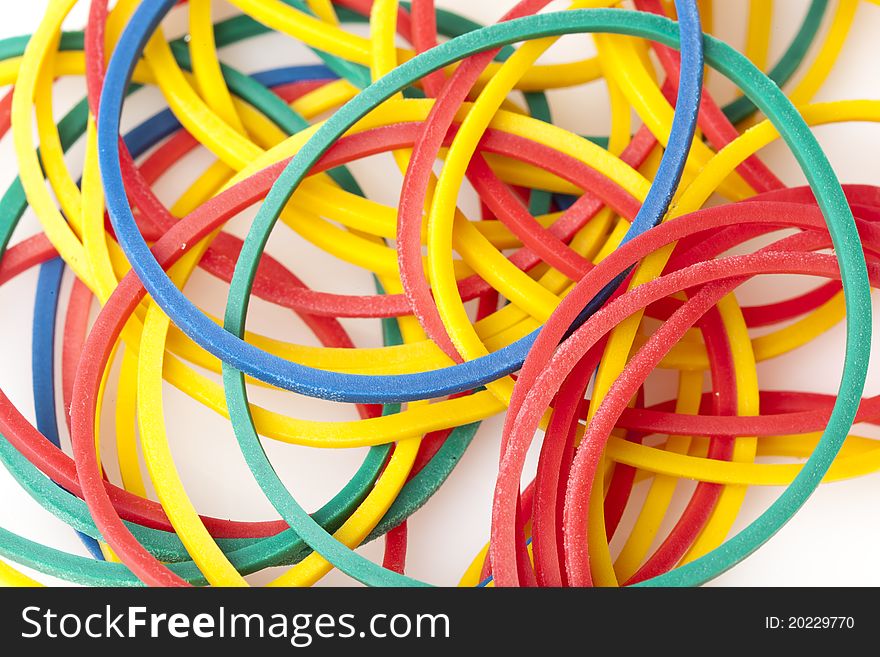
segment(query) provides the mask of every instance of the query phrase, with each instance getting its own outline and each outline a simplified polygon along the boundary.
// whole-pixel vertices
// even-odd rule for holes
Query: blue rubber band
[[[32,334],[32,383],[37,429],[59,449],[61,445],[57,422],[54,368],[56,324],[60,289],[65,267],[64,261],[57,256],[40,266],[35,301]],[[104,560],[104,556],[97,541],[84,533],[76,531],[77,535],[90,554],[97,560]]]
[[[422,373],[398,375],[362,375],[328,372],[287,361],[242,341],[232,333],[242,328],[227,315],[226,330],[210,320],[175,286],[155,260],[138,229],[127,200],[116,145],[123,100],[133,68],[148,38],[174,4],[174,0],[149,0],[139,6],[122,35],[107,70],[98,122],[99,151],[108,209],[120,244],[148,291],[178,327],[203,348],[235,368],[278,387],[309,396],[344,402],[369,403],[393,403],[433,398],[474,389],[519,369],[537,335],[537,331],[487,356],[463,364]],[[329,145],[363,114],[362,106],[372,107],[410,85],[416,79],[457,59],[448,42],[416,57],[373,84],[333,115],[287,167],[265,199],[284,204],[321,153],[309,146],[323,137]],[[274,221],[263,205],[242,248],[230,292],[249,286],[241,263],[256,258],[264,245],[255,237]],[[605,31],[626,33],[621,10],[575,10],[560,14],[567,19],[582,17],[599,21]],[[548,30],[537,25],[553,14],[543,15],[540,20],[530,18],[504,22],[502,32],[516,30],[524,36],[563,34],[570,30],[557,22]],[[500,27],[494,26],[456,38],[456,45],[467,44],[464,57],[501,44],[492,40]],[[696,115],[673,124],[681,133],[670,137],[674,143],[687,143]],[[643,230],[653,225],[666,210],[659,203],[649,210],[657,215],[652,219],[645,214],[635,230]],[[682,57],[682,69],[693,70],[696,62],[702,67],[699,51],[692,53],[689,47]],[[675,159],[665,158],[661,180],[676,180]],[[661,24],[667,19],[655,17],[646,19]],[[666,193],[654,193],[662,199]]]

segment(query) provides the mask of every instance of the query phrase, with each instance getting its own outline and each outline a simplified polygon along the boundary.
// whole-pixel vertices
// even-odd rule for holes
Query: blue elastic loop
[[[458,365],[427,372],[389,376],[345,374],[316,369],[288,361],[248,344],[209,319],[176,287],[156,261],[139,231],[128,203],[120,169],[117,142],[123,101],[135,61],[139,59],[146,42],[164,16],[175,4],[174,0],[150,0],[140,5],[127,26],[112,56],[103,88],[98,124],[99,152],[108,208],[118,239],[130,262],[150,294],[180,329],[198,344],[230,366],[278,387],[309,396],[344,402],[391,403],[433,398],[474,389],[519,369],[537,336],[537,331],[487,356]],[[377,103],[406,87],[407,83],[400,81],[424,71],[424,56],[417,56],[361,92]],[[694,100],[692,96],[683,97],[676,112],[683,116],[672,125],[676,132],[669,138],[672,144],[688,143],[696,121],[696,109],[684,106]],[[666,208],[660,201],[671,195],[671,190],[662,188],[653,194],[657,199],[633,226],[630,238],[652,226],[661,218]],[[703,66],[701,49],[693,46],[701,42],[701,32],[683,35],[683,41],[688,44],[682,57],[682,70],[692,73]],[[339,134],[357,118],[349,102],[324,123],[318,134]],[[294,187],[288,183],[302,177],[300,158],[295,156],[268,195],[290,196]],[[676,169],[681,161],[669,148],[657,176],[659,181],[676,182],[681,174]],[[259,211],[241,253],[260,247],[254,236],[259,225],[269,220]],[[620,20],[621,10],[574,10],[569,14],[584,13]],[[485,40],[466,35],[458,38],[473,41],[466,54],[488,49]],[[448,56],[446,43],[431,51],[439,67]],[[683,89],[694,88],[697,77],[689,80],[683,78],[680,85]],[[699,19],[681,23],[689,31],[698,29]],[[237,268],[232,285],[241,284],[244,273]],[[490,36],[494,28],[489,26],[479,36]]]
[[[32,383],[37,429],[56,447],[61,448],[59,431],[57,423],[54,366],[56,325],[59,296],[65,265],[61,258],[57,257],[44,263],[40,268],[35,301],[32,334]],[[97,541],[83,532],[75,531],[79,538],[88,551],[95,559],[104,560],[104,556]]]

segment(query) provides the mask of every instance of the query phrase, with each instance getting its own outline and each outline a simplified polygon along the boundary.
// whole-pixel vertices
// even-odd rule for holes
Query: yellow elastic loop
[[[220,118],[198,95],[189,85],[160,29],[159,28],[144,48],[144,59],[150,65],[157,83],[172,111],[185,128],[206,147],[231,167],[239,169],[258,156],[262,150]]]
[[[759,70],[767,70],[773,13],[774,0],[749,0],[749,28],[747,32],[745,49],[744,53]],[[701,19],[705,19],[701,14]]]
[[[232,97],[226,85],[217,54],[212,19],[212,0],[189,0],[189,24],[190,34],[189,47],[192,63],[192,68],[198,89],[202,97],[210,107],[240,134],[245,134],[244,127],[232,101]]]
[[[730,294],[721,299],[717,305],[730,347],[737,395],[737,416],[759,415],[759,392],[755,359],[744,318],[734,296]],[[735,521],[747,491],[746,486],[725,486],[704,528],[681,562],[686,563],[705,554],[723,542]],[[756,437],[741,437],[734,438],[732,462],[754,461],[756,452]]]
[[[654,477],[637,519],[630,532],[614,563],[615,572],[620,581],[627,581],[634,575],[647,555],[662,524],[658,521],[666,515],[678,483],[678,477],[658,475]],[[698,413],[702,394],[703,373],[684,371],[679,375],[678,393],[675,409],[676,413],[694,415]],[[689,436],[678,436],[670,435],[667,439],[664,453],[673,454],[687,454],[692,440]],[[625,462],[614,456],[618,442],[625,442],[612,438],[606,450],[606,458],[610,458],[619,463]]]
[[[609,459],[646,471],[660,473],[654,480],[684,478],[714,483],[741,486],[783,486],[789,484],[803,466],[798,463],[753,463],[717,460],[687,455],[678,451],[670,450],[668,443],[661,449],[653,448],[648,459],[644,451],[632,450],[633,443],[613,438],[609,443],[606,454]],[[832,465],[823,481],[828,482],[837,481],[865,475],[880,470],[880,446],[876,440],[851,436],[847,440],[846,447]],[[812,434],[812,441],[804,441],[800,455],[808,457],[821,434]],[[758,441],[758,454],[778,456],[780,454],[761,449],[764,439]],[[864,441],[864,446],[848,449],[856,445],[851,441]],[[621,568],[623,552],[614,566]]]
[[[219,586],[243,586],[247,583],[229,561],[205,528],[187,495],[175,466],[165,431],[162,396],[162,360],[164,353],[164,337],[170,322],[157,305],[151,305],[146,317],[138,363],[138,387],[137,396],[139,427],[144,459],[157,494],[164,510],[188,552],[211,584]]]
[[[32,107],[44,67],[58,41],[63,21],[77,0],[52,0],[43,20],[27,44],[13,94],[11,116],[14,145],[19,168],[19,176],[29,203],[40,220],[46,235],[78,277],[91,287],[91,273],[81,243],[56,206],[43,181],[43,176],[33,137]]]

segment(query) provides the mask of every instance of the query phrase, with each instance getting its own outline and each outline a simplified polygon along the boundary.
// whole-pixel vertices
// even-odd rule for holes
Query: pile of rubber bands
[[[283,565],[274,585],[312,585],[334,568],[367,585],[425,585],[406,575],[407,520],[444,484],[486,418],[505,417],[486,544],[460,580],[470,586],[696,585],[710,580],[757,550],[796,513],[821,481],[849,478],[880,470],[880,442],[850,434],[853,424],[880,422],[880,397],[864,397],[872,327],[870,289],[880,274],[880,187],[841,184],[809,128],[820,124],[880,121],[880,100],[810,103],[844,46],[859,0],[814,0],[779,61],[768,63],[772,2],[751,2],[746,54],[711,36],[711,2],[576,0],[562,10],[545,0],[498,1],[498,23],[483,27],[424,0],[227,0],[239,13],[218,22],[208,0],[93,0],[84,32],[61,31],[77,0],[53,0],[33,36],[0,41],[0,78],[9,88],[0,102],[0,131],[13,141],[19,176],[0,199],[0,285],[39,267],[33,326],[33,419],[0,392],[0,461],[39,505],[77,531],[92,557],[64,552],[0,528],[0,581],[35,585],[17,566],[87,585],[246,585],[248,575]],[[201,516],[186,491],[169,444],[162,393],[166,383],[230,420],[243,460],[278,515],[263,522]],[[304,509],[279,476],[261,440],[326,449],[370,448],[353,477],[319,509]],[[760,389],[756,364],[791,352],[846,319],[846,344],[838,395]],[[273,232],[290,231],[372,280],[376,293],[333,293],[308,286],[296,273],[302,254],[267,248]],[[608,98],[610,134],[585,137],[554,125],[548,92],[569,86]],[[264,70],[247,74],[217,52],[273,31],[312,50],[308,65],[267,56]],[[358,409],[356,421],[323,421],[294,418],[248,401],[256,386]],[[320,346],[296,344],[246,330],[253,296],[300,317]],[[390,153],[401,174],[396,207],[369,198],[355,179],[355,162]],[[772,284],[773,274],[815,278],[810,291],[765,305],[741,306],[735,294],[743,283]],[[757,153],[781,138],[802,169],[809,186],[786,187]],[[223,317],[210,316],[186,285],[198,268],[220,280],[228,293]],[[743,530],[732,532],[750,486],[784,486],[784,492]],[[560,65],[537,61],[559,38],[592,39],[597,56]],[[59,118],[52,104],[56,81],[67,76],[85,77],[88,96]],[[123,131],[123,110],[138,104],[143,86],[158,88],[165,109]],[[381,327],[384,347],[358,347],[341,322],[355,317]],[[729,79],[741,95],[722,108],[703,87],[709,73]],[[170,208],[160,198],[156,185],[173,176],[196,180]],[[657,404],[645,392],[661,369],[678,380]],[[161,25],[170,13],[186,17],[187,36],[169,41]],[[12,240],[28,208],[38,217],[42,233]],[[115,426],[100,426],[106,387],[115,387]],[[355,550],[376,538],[385,542],[381,565]],[[225,228],[227,222],[254,211],[243,240]],[[214,161],[194,176],[188,153],[208,151]],[[673,511],[675,492],[695,480],[682,511]],[[104,468],[102,446],[114,441],[112,477]],[[463,210],[465,192],[477,194],[479,217]],[[534,442],[540,451],[534,472],[526,466]]]

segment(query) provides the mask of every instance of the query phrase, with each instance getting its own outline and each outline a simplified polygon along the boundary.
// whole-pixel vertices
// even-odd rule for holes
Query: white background
[[[875,554],[880,541],[880,474],[821,487],[795,519],[757,553],[713,583],[725,585],[880,585],[880,568]],[[440,584],[454,585],[488,535],[491,499],[497,465],[501,419],[486,421],[462,461],[438,494],[410,521],[408,574]],[[173,452],[185,484],[201,513],[254,520],[277,517],[244,466],[228,423],[166,385],[166,417]],[[33,417],[30,375],[30,323],[36,279],[36,269],[0,289],[0,307],[8,309],[0,323],[1,354],[0,385],[28,417]],[[310,509],[318,507],[343,484],[361,462],[363,451],[323,451],[268,443],[268,453],[292,491]],[[843,54],[817,100],[880,98],[880,80],[876,63],[880,54],[880,7],[863,2]],[[762,388],[834,392],[842,361],[843,327],[839,326],[806,347],[758,367]],[[816,132],[842,182],[880,184],[880,126],[862,124],[819,128]],[[0,525],[27,537],[75,553],[86,554],[73,532],[30,499],[5,471],[0,471]],[[370,278],[361,271],[331,259],[282,228],[269,247],[311,285],[326,290],[370,293]],[[608,127],[605,88],[600,84],[550,94],[556,122],[585,134],[604,134]],[[226,49],[223,58],[246,72],[313,60],[313,56],[283,37],[269,36]],[[279,393],[254,392],[253,400],[296,416],[332,419],[353,416],[353,409]],[[395,205],[401,178],[388,159],[377,158],[353,168],[370,197]],[[255,302],[248,327],[286,340],[315,343],[291,315]],[[34,31],[48,2],[44,0],[3,4],[0,38]],[[807,7],[807,0],[776,1],[770,61],[774,61],[791,38]],[[740,48],[744,42],[746,0],[717,1],[715,34]],[[513,1],[438,0],[437,5],[457,10],[481,22],[495,21]],[[216,281],[199,274],[186,291],[215,314],[223,310],[224,290]],[[744,302],[776,299],[792,289],[803,289],[803,283],[770,277],[742,292]],[[790,185],[804,182],[787,151],[777,144],[762,153],[773,169]],[[778,496],[779,488],[751,489],[736,528],[741,528]],[[590,39],[567,37],[549,52],[545,61],[567,61],[592,51]],[[82,80],[64,80],[55,88],[59,113],[83,96]],[[105,461],[113,477],[112,411],[116,390],[108,389],[104,427]],[[346,322],[358,345],[378,345],[380,337],[374,322]],[[158,95],[149,91],[136,97],[137,108],[125,114],[130,123],[162,107]],[[5,188],[16,171],[9,136],[0,145],[0,180]],[[188,182],[178,175],[160,182],[158,192],[170,203]],[[65,27],[75,30],[84,26],[88,3],[81,0]],[[709,85],[719,102],[731,99],[732,91],[714,76]],[[14,241],[37,231],[37,223],[29,211]],[[165,25],[169,34],[179,34],[186,19],[179,10]],[[658,399],[670,396],[669,378],[660,377],[651,394]],[[192,157],[188,175],[195,175],[209,160],[203,152]],[[876,358],[869,374],[867,394],[879,393]],[[381,560],[382,540],[359,550],[372,559]],[[331,573],[322,584],[352,584],[342,573]],[[81,150],[76,148],[69,159],[74,172],[79,172]],[[214,3],[219,17],[234,13],[224,1]],[[265,583],[273,572],[252,576],[253,583]],[[245,217],[232,227],[239,235],[248,223]],[[473,199],[462,199],[465,210],[473,209]],[[862,435],[878,435],[867,428],[859,428]]]

